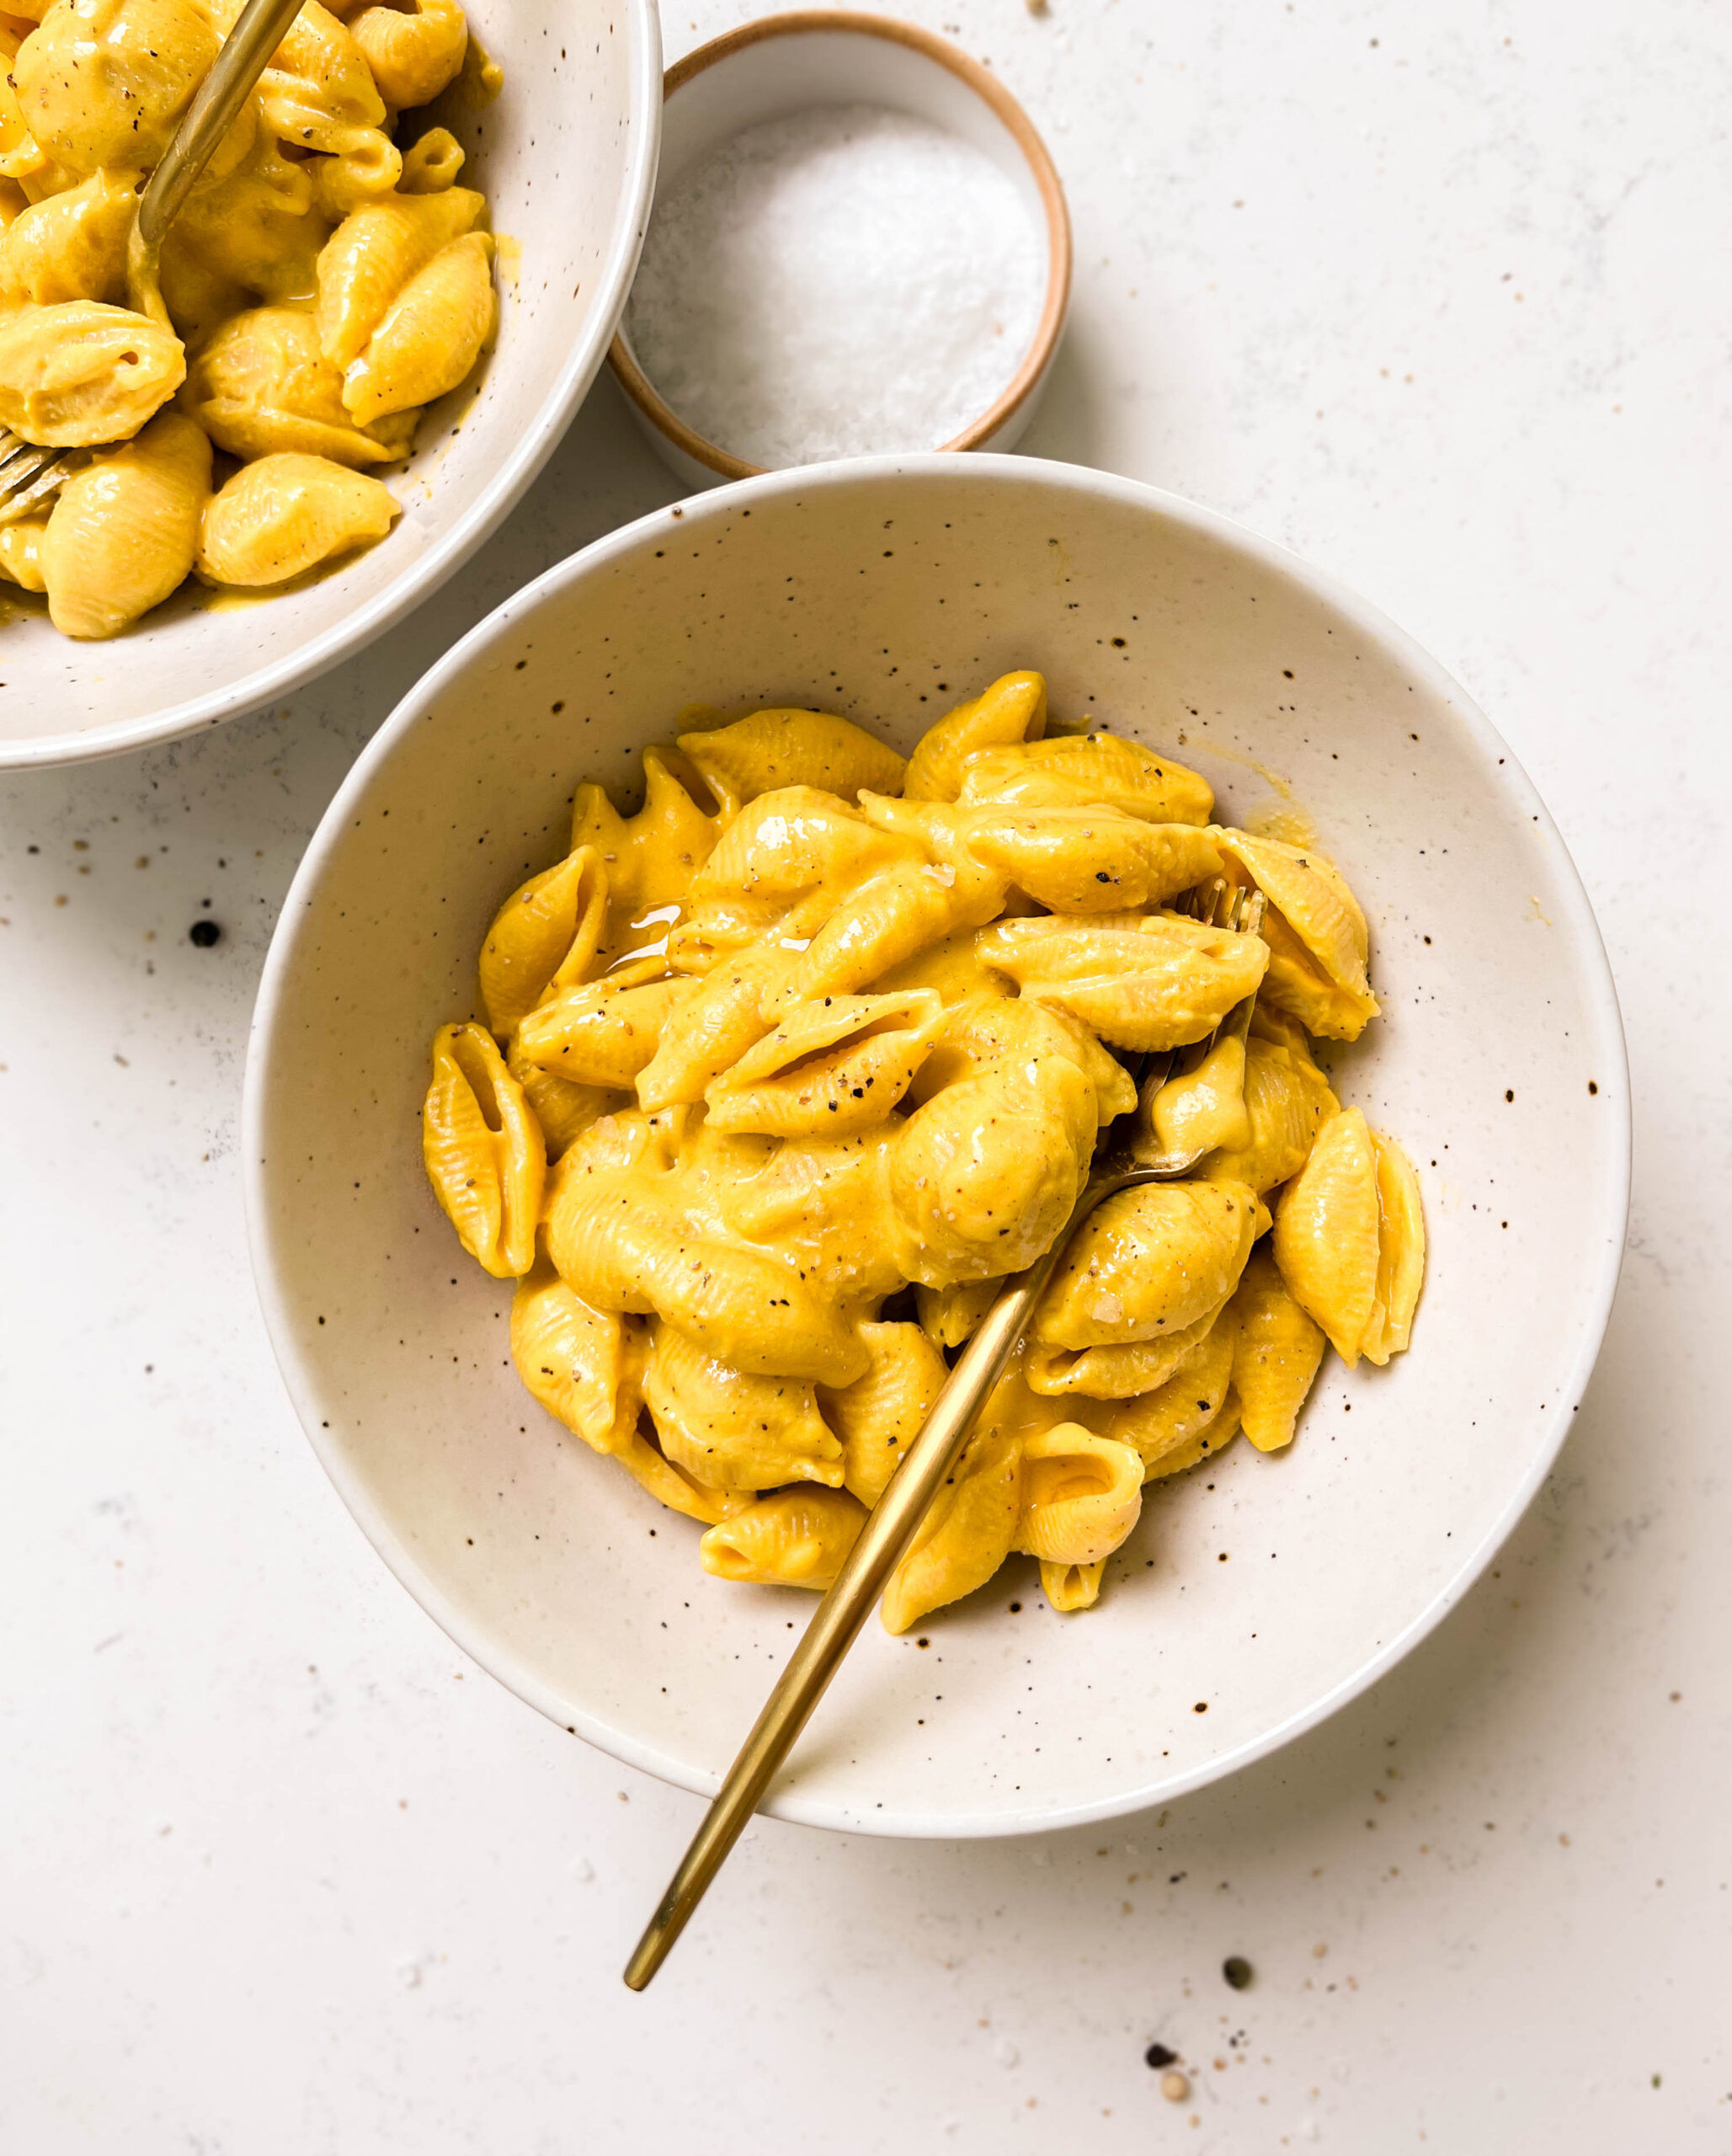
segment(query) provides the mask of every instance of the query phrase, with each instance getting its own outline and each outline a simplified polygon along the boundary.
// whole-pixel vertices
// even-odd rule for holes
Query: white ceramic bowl
[[[1289,785],[1367,906],[1383,1020],[1335,1062],[1340,1088],[1404,1139],[1418,1163],[1431,1235],[1429,1277],[1409,1353],[1385,1372],[1330,1364],[1290,1450],[1266,1458],[1239,1444],[1215,1466],[1156,1487],[1093,1613],[1053,1616],[1020,1559],[986,1590],[899,1641],[870,1624],[770,1803],[782,1817],[912,1836],[1010,1833],[1127,1812],[1203,1783],[1291,1738],[1369,1684],[1433,1626],[1497,1550],[1553,1460],[1591,1371],[1613,1291],[1625,1220],[1628,1130],[1625,1061],[1613,990],[1593,919],[1559,835],[1503,743],[1455,683],[1384,619],[1288,554],[1199,508],[1100,472],[1015,458],[930,456],[832,465],[746,482],[655,515],[599,542],[516,595],[449,654],[382,727],[329,809],[289,897],[263,982],[248,1074],[245,1143],[253,1251],[269,1327],[296,1406],[336,1486],[393,1571],[454,1638],[528,1701],[616,1755],[692,1790],[713,1790],[812,1604],[797,1592],[738,1588],[701,1572],[693,1525],[663,1512],[529,1402],[508,1362],[508,1294],[464,1258],[422,1179],[418,1111],[433,1027],[471,1009],[478,941],[500,899],[562,851],[573,782],[624,779],[683,704],[820,703],[882,729],[903,749],[947,705],[1013,665],[1043,668],[1061,717],[1086,712],[1201,766],[1238,816],[1268,796],[1267,771]]]
[[[457,391],[428,414],[413,462],[386,475],[406,510],[386,541],[315,583],[277,597],[210,594],[192,583],[132,630],[108,643],[75,643],[52,629],[42,603],[0,585],[0,767],[78,761],[172,739],[272,702],[370,643],[427,598],[477,548],[517,502],[561,437],[603,360],[636,270],[656,172],[662,106],[659,31],[654,0],[471,0],[469,16],[506,76],[502,93],[469,120],[464,179],[485,189],[502,246],[500,332],[475,387]]]
[[[1072,237],[1063,189],[1049,152],[1025,111],[992,72],[946,39],[894,17],[822,8],[759,17],[688,53],[666,72],[663,154],[657,184],[660,194],[721,146],[749,128],[824,105],[862,104],[913,115],[971,145],[1009,177],[1046,245],[1047,282],[1041,315],[1017,371],[990,407],[951,441],[930,446],[955,451],[1012,448],[1037,410],[1066,323],[1071,278]],[[669,405],[643,371],[623,321],[609,356],[635,417],[658,456],[690,486],[706,488],[762,469],[699,435]]]

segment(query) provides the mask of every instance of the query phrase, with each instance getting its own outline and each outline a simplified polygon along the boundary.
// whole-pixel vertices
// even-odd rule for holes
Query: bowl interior
[[[776,475],[658,515],[550,573],[460,645],[382,731],[328,815],[293,891],[268,969],[249,1079],[249,1203],[267,1319],[307,1429],[362,1524],[413,1592],[486,1666],[562,1724],[687,1787],[711,1787],[754,1717],[808,1598],[714,1582],[697,1567],[695,1526],[663,1513],[530,1402],[508,1364],[508,1294],[463,1258],[421,1175],[418,1111],[432,1028],[472,1009],[477,943],[498,901],[562,851],[572,787],[584,776],[621,783],[684,703],[816,703],[880,729],[904,749],[945,707],[1013,665],[1043,668],[1061,719],[1085,714],[1202,767],[1234,818],[1275,801],[1303,808],[1367,908],[1383,1021],[1335,1060],[1338,1090],[1406,1141],[1425,1189],[1431,1259],[1410,1353],[1384,1372],[1330,1364],[1289,1452],[1263,1458],[1239,1442],[1217,1465],[1155,1486],[1093,1613],[1054,1617],[1021,1559],[979,1594],[898,1641],[870,1624],[771,1803],[782,1816],[893,1833],[995,1833],[1125,1810],[1205,1780],[1298,1731],[1370,1680],[1443,1612],[1506,1534],[1555,1452],[1596,1349],[1621,1242],[1628,1143],[1622,1043],[1604,960],[1572,864],[1504,746],[1443,675],[1371,611],[1224,521],[1124,482],[1022,460],[930,457]]]
[[[477,380],[429,410],[413,460],[386,473],[405,511],[386,541],[319,579],[275,596],[208,592],[193,582],[131,631],[106,643],[77,644],[52,629],[43,601],[6,587],[0,605],[0,762],[67,760],[159,740],[267,702],[368,642],[432,590],[503,517],[555,444],[603,358],[636,261],[659,135],[659,39],[649,0],[470,0],[469,19],[505,74],[501,94],[452,122],[467,154],[462,179],[485,190],[499,246],[500,329]]]

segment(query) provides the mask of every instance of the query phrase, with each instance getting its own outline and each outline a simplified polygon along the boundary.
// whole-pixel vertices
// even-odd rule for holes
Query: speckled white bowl
[[[469,17],[506,75],[504,90],[466,123],[465,179],[485,189],[500,248],[500,332],[477,381],[430,409],[413,462],[385,475],[406,510],[386,541],[306,586],[273,597],[213,594],[192,583],[119,639],[75,643],[51,628],[42,601],[0,585],[0,768],[79,761],[167,741],[270,702],[372,642],[426,599],[498,526],[556,446],[603,360],[636,270],[655,177],[662,113],[659,28],[654,0],[469,0]]]
[[[555,568],[492,616],[436,668],[380,731],[329,809],[293,887],[265,969],[248,1075],[245,1143],[253,1251],[270,1335],[310,1438],[365,1531],[426,1609],[489,1670],[561,1724],[679,1785],[709,1791],[753,1719],[809,1599],[711,1581],[697,1566],[695,1526],[663,1512],[528,1401],[508,1362],[508,1294],[463,1258],[421,1175],[418,1112],[431,1030],[471,1009],[477,942],[502,896],[563,849],[571,789],[584,776],[622,781],[684,703],[817,702],[882,728],[903,749],[946,705],[1012,665],[1043,668],[1061,717],[1086,712],[1199,766],[1237,816],[1288,784],[1367,905],[1384,1020],[1335,1062],[1340,1089],[1403,1137],[1417,1161],[1431,1227],[1431,1270],[1410,1353],[1385,1372],[1329,1366],[1290,1451],[1264,1458],[1241,1443],[1212,1467],[1155,1488],[1094,1613],[1060,1619],[1044,1607],[1027,1561],[901,1641],[870,1625],[770,1800],[780,1817],[908,1836],[1007,1833],[1127,1812],[1205,1783],[1298,1734],[1373,1680],[1432,1627],[1490,1560],[1553,1461],[1592,1366],[1616,1281],[1626,1210],[1628,1120],[1624,1048],[1596,925],[1561,840],[1505,745],[1457,686],[1378,613],[1280,549],[1193,505],[1099,472],[1007,457],[926,456],[772,474],[655,514]]]

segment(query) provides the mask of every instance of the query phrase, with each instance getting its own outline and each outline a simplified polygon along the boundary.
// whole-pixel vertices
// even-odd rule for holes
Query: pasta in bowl
[[[1066,725],[1094,728],[1212,796],[1171,807],[1190,847],[1212,830],[1298,846],[1316,841],[1364,912],[1370,953],[1368,1013],[1326,909],[1308,925],[1330,963],[1314,964],[1274,937],[1241,1105],[1250,1118],[1290,1059],[1282,1141],[1358,1192],[1345,1218],[1367,1219],[1365,1139],[1388,1133],[1409,1153],[1421,1187],[1425,1280],[1409,1352],[1373,1360],[1363,1236],[1324,1302],[1324,1274],[1303,1287],[1356,1360],[1323,1353],[1292,1443],[1261,1452],[1244,1433],[1279,1432],[1303,1235],[1278,1251],[1282,1185],[1228,1126],[1235,1074],[1205,1066],[1169,1118],[1237,1156],[1237,1174],[1188,1180],[1191,1217],[1138,1227],[1139,1247],[1202,1250],[1205,1209],[1244,1184],[1276,1225],[1209,1214],[1209,1277],[1143,1265],[1149,1296],[1085,1325],[1044,1326],[1026,1357],[1015,1419],[1016,1540],[985,1584],[896,1633],[868,1626],[770,1795],[776,1815],[851,1830],[992,1835],[1130,1812],[1266,1753],[1360,1691],[1425,1634],[1488,1562],[1551,1464],[1581,1396],[1617,1274],[1628,1123],[1616,1010],[1589,911],[1542,803],[1458,686],[1363,601],[1207,511],[1096,472],[1011,456],[881,460],[771,476],[674,505],[597,543],[521,593],[458,646],[381,728],[323,821],[288,896],[262,984],[248,1064],[242,1153],[261,1300],[301,1424],[348,1507],[409,1590],[467,1652],[562,1728],[691,1790],[710,1790],[761,1705],[811,1601],[786,1585],[801,1545],[820,1578],[840,1514],[867,1506],[898,1422],[862,1379],[875,1366],[912,1402],[982,1282],[893,1287],[854,1330],[869,1352],[807,1369],[816,1412],[783,1415],[775,1459],[755,1459],[740,1406],[788,1366],[703,1348],[688,1321],[632,1380],[648,1411],[621,1423],[726,1518],[677,1517],[573,1423],[613,1428],[605,1385],[543,1406],[525,1388],[512,1343],[558,1342],[575,1321],[542,1214],[604,1125],[664,1134],[596,1165],[626,1187],[622,1225],[582,1262],[613,1267],[634,1227],[635,1192],[703,1211],[679,1150],[701,1137],[731,1161],[751,1154],[839,1164],[869,1149],[869,1123],[821,1141],[779,1127],[801,1107],[786,1048],[799,1004],[708,1081],[696,1102],[638,1100],[659,1001],[682,1010],[800,898],[751,801],[719,840],[719,801],[681,758],[682,736],[708,741],[717,785],[749,791],[713,710],[828,712],[869,739],[873,763],[774,777],[839,798],[852,878],[919,820],[979,816],[971,847],[1029,849],[1021,818],[1065,807]],[[859,987],[825,990],[894,998],[851,1053],[872,1059],[825,1094],[836,1121],[921,1057],[894,1113],[911,1128],[998,1051],[989,1025],[1040,1008],[1076,1044],[1096,1031],[1103,981],[1140,983],[1134,1016],[1152,1033],[1169,985],[1191,969],[1197,928],[1158,894],[1116,909],[1163,932],[1106,926],[1066,901],[1000,905],[967,965],[994,990],[977,1033],[929,1044],[956,987],[927,955]],[[448,1099],[500,1072],[530,1101],[544,1142],[541,1200],[501,1183],[494,1270],[472,1262],[429,1188],[424,1147],[430,1039],[457,1023]],[[1241,1433],[1195,1466],[1143,1481],[1108,1419],[1164,1383],[1138,1313],[1197,1324],[1228,1299],[1192,1402],[1231,1382]],[[922,790],[922,737],[1008,672],[1037,667],[1050,718],[1040,742],[971,750],[977,781]],[[786,1249],[805,1195],[788,1169],[728,1187],[757,1256]],[[489,939],[503,901],[589,846],[614,858],[605,898],[577,864],[540,887],[546,941]],[[530,1073],[574,1038],[621,1059],[555,1106]],[[1306,1059],[1351,1118],[1326,1147],[1332,1106],[1296,1055],[1269,982],[1314,997]],[[1042,1153],[1080,1146],[1085,1075],[1053,1080]],[[702,1471],[721,1428],[749,1486],[769,1466],[786,1476],[770,1512]],[[1039,1589],[1042,1562],[1103,1566],[1079,1614],[1055,1612]],[[636,1357],[655,1314],[581,1299]],[[816,1070],[846,1043],[801,1018],[793,1065]],[[1014,1493],[972,1476],[970,1503],[1000,1523]],[[821,1243],[824,1262],[888,1268],[877,1248]],[[719,1359],[743,1383],[716,1406],[701,1380]],[[1097,755],[1088,789],[1130,814]]]
[[[408,12],[354,0],[307,0],[165,238],[152,314],[129,310],[126,248],[136,199],[240,8],[232,1],[53,0],[31,29],[0,29],[9,72],[0,88],[0,421],[24,441],[86,456],[47,508],[0,526],[0,577],[45,596],[54,627],[70,638],[110,638],[168,598],[190,574],[210,584],[254,590],[283,584],[385,536],[401,506],[371,470],[408,457],[424,409],[469,377],[496,325],[492,250],[482,194],[457,184],[466,155],[452,130],[427,109],[444,96],[449,119],[498,94],[503,79],[456,0],[416,0]]]
[[[1136,1104],[1126,1054],[1191,1047],[1260,990],[1248,1041],[1228,1038],[1156,1097],[1155,1120],[1203,1149],[1191,1179],[1122,1193],[1095,1213],[1066,1253],[1015,1358],[883,1598],[893,1633],[983,1586],[1015,1550],[1032,1556],[1055,1610],[1086,1609],[1140,1515],[1143,1486],[1217,1458],[1241,1428],[1260,1451],[1287,1445],[1327,1348],[1380,1365],[1406,1348],[1424,1268],[1418,1179],[1401,1148],[1336,1099],[1305,1030],[1353,1040],[1375,1015],[1364,915],[1319,849],[1219,826],[1201,775],[1090,723],[1050,734],[1045,680],[1018,670],[936,721],[908,759],[835,713],[766,708],[645,750],[642,808],[627,819],[594,782],[577,788],[571,851],[508,898],[481,946],[479,1020],[440,1028],[424,1114],[425,1170],[466,1251],[491,1275],[517,1279],[509,1333],[519,1376],[540,1404],[669,1508],[706,1526],[698,1550],[707,1572],[754,1584],[828,1588],[1000,1282],[1042,1256],[1069,1219],[1102,1130]],[[1210,928],[1174,906],[1208,878],[1239,879],[1264,893],[1268,939]]]
[[[264,705],[370,643],[429,595],[503,518],[555,447],[604,355],[635,263],[659,129],[660,53],[652,0],[440,0],[432,7],[306,6],[163,243],[162,322],[130,310],[115,267],[142,176],[234,0],[56,1],[39,23],[0,14],[0,35],[52,57],[69,27],[106,97],[138,90],[143,152],[75,123],[52,97],[35,117],[58,149],[50,163],[22,108],[0,130],[0,369],[11,400],[0,419],[43,435],[108,435],[42,454],[87,460],[45,570],[45,515],[0,531],[0,765],[72,760],[143,745]],[[447,67],[460,31],[464,51],[456,76],[427,103],[398,104]],[[45,69],[9,67],[25,98],[44,103]],[[171,82],[150,61],[185,48]]]

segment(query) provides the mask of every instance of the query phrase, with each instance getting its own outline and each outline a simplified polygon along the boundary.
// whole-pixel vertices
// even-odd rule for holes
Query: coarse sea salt
[[[1047,282],[1044,237],[1011,178],[972,144],[914,116],[867,104],[818,107],[743,131],[680,176],[658,203],[626,314],[626,337],[641,367],[667,403],[701,437],[748,462],[775,469],[840,456],[939,448],[984,414],[1010,383],[1035,338]]]

